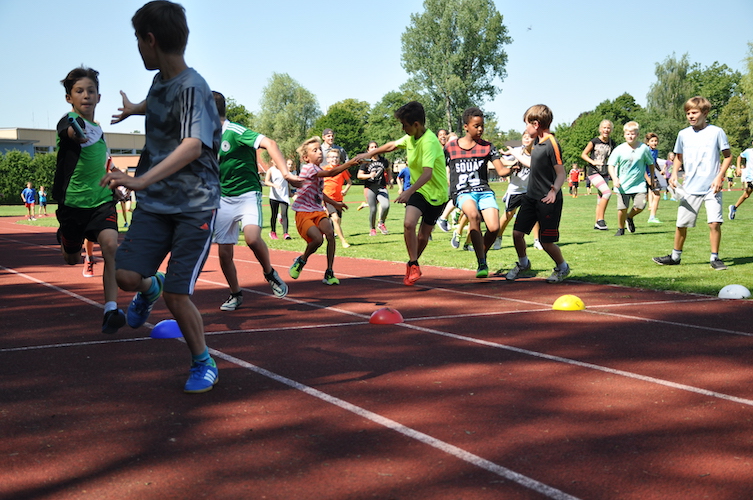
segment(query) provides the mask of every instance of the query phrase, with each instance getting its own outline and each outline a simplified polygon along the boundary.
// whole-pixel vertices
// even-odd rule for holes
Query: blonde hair
[[[299,155],[301,161],[307,161],[303,158],[308,155],[308,147],[313,144],[317,143],[321,145],[322,139],[318,136],[314,136],[303,142],[303,144],[296,150]]]
[[[540,129],[549,129],[553,120],[553,114],[550,108],[543,104],[538,104],[530,107],[524,114],[524,122],[531,123],[534,121],[538,121]]]
[[[698,109],[702,114],[707,115],[710,111],[711,107],[711,103],[707,98],[700,96],[696,96],[687,100],[684,105],[684,110],[687,114],[687,112],[692,109]]]
[[[625,123],[623,127],[623,131],[633,130],[637,131],[640,129],[640,125],[635,121],[631,121],[626,123]]]
[[[599,127],[600,128],[606,123],[608,123],[612,129],[613,128],[614,128],[613,122],[612,121],[607,119],[604,119],[600,122]]]

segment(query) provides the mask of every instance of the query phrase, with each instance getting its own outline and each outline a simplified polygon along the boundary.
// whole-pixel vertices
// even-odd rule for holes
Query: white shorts
[[[718,193],[710,192],[704,195],[684,195],[680,201],[676,226],[679,227],[695,227],[699,211],[702,204],[705,204],[708,223],[723,222],[722,201],[722,191]]]
[[[259,227],[263,227],[262,220],[262,193],[254,191],[252,191],[236,197],[221,197],[220,204],[220,208],[217,212],[214,235],[214,242],[221,244],[237,244],[239,239],[239,229],[249,225],[254,225]]]

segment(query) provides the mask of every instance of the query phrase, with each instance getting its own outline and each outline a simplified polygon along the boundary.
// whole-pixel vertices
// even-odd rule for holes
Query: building
[[[36,154],[55,153],[57,135],[55,130],[23,128],[0,128],[0,153],[4,154],[8,151],[15,150],[28,153],[33,158]],[[132,172],[136,166],[145,142],[145,135],[133,133],[111,133],[105,132],[105,140],[114,163],[119,169]]]

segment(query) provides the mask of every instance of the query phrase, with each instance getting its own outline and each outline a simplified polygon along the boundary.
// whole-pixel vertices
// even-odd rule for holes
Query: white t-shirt
[[[270,187],[269,198],[284,203],[289,204],[289,186],[279,169],[275,166],[271,166],[269,170],[270,174],[271,182],[276,185],[281,186],[280,189],[274,187]]]
[[[707,125],[702,129],[697,131],[691,127],[687,127],[679,132],[674,149],[675,154],[682,154],[684,177],[683,188],[687,194],[698,195],[704,195],[710,192],[712,183],[719,173],[721,152],[730,148],[726,133],[720,128],[713,125]]]
[[[530,167],[521,164],[519,171],[510,175],[509,180],[509,185],[506,191],[506,195],[525,194],[527,193],[528,181],[530,173]],[[513,148],[517,151],[522,151],[523,147]],[[504,158],[507,159],[514,159],[514,157]]]

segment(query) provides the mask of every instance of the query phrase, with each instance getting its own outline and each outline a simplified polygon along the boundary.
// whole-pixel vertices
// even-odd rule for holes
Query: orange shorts
[[[307,243],[311,241],[307,234],[310,227],[319,227],[320,222],[324,219],[328,219],[328,215],[326,211],[322,211],[320,212],[296,212],[295,217],[296,227],[299,234]]]

